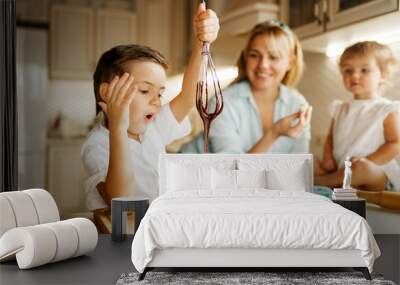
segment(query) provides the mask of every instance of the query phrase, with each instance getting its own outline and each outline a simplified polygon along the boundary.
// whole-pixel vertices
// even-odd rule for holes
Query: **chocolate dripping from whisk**
[[[211,124],[214,119],[222,112],[223,108],[223,99],[219,81],[217,77],[216,71],[209,50],[209,43],[203,41],[203,48],[202,52],[203,62],[200,72],[200,78],[197,84],[196,93],[196,107],[198,111],[203,122],[204,132],[204,152],[207,153],[208,151],[208,138]],[[215,97],[215,108],[214,112],[208,112],[208,100],[207,71],[210,68],[211,78],[212,78]],[[201,0],[205,7],[206,5],[205,0]],[[205,91],[205,98],[203,98],[203,94]],[[205,104],[203,104],[203,99],[205,99]]]
[[[204,152],[207,153],[208,151],[208,138],[211,124],[214,119],[222,112],[223,108],[223,101],[222,92],[220,86],[213,63],[208,51],[207,47],[203,47],[203,56],[205,55],[208,57],[207,62],[210,66],[210,70],[213,83],[213,87],[215,92],[215,108],[214,112],[208,112],[208,102],[209,96],[207,86],[207,76],[205,80],[201,80],[197,83],[196,94],[196,107],[198,111],[203,122],[204,132]],[[202,96],[205,92],[205,98]],[[205,104],[203,103],[203,99],[205,99]]]

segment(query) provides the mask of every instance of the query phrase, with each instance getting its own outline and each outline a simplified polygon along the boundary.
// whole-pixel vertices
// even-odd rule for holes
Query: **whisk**
[[[200,66],[200,70],[199,77],[196,90],[196,107],[203,122],[204,130],[204,152],[207,153],[208,151],[208,138],[211,124],[214,119],[222,112],[223,108],[223,98],[221,89],[216,70],[210,54],[210,44],[207,42],[203,42],[202,53],[202,61]],[[211,95],[215,94],[215,104],[214,109],[209,102],[210,95]],[[208,87],[208,75],[210,75],[211,85],[213,89],[213,93],[209,94]],[[203,0],[203,4],[205,5],[205,1]]]

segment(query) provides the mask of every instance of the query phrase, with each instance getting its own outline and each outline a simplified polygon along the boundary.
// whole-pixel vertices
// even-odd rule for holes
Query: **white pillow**
[[[264,168],[264,170],[236,170],[237,180],[237,187],[240,188],[267,188],[267,172]]]
[[[307,177],[304,170],[304,164],[296,165],[296,168],[291,168],[290,171],[287,171],[275,169],[271,169],[267,171],[267,175],[268,187],[269,189],[278,190],[301,191],[307,191]]]
[[[267,189],[275,190],[307,191],[309,184],[309,169],[305,160],[278,159],[275,160],[251,159],[242,159],[238,160],[238,168],[241,170],[266,170]]]
[[[236,170],[226,169],[220,169],[212,168],[212,189],[214,190],[223,189],[236,190]]]
[[[240,170],[218,169],[212,168],[212,186],[213,190],[217,190],[221,189],[228,190],[226,189],[235,190],[242,188],[267,188],[267,181],[266,170]]]
[[[184,165],[168,162],[167,167],[168,167],[167,174],[168,172],[167,181],[167,187],[168,191],[181,191],[199,189],[211,189],[211,167],[202,166]]]

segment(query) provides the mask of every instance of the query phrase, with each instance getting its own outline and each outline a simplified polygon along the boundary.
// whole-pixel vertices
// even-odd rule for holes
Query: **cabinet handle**
[[[318,25],[321,25],[323,22],[323,18],[321,16],[320,5],[320,1],[316,1],[314,5],[314,15],[317,20]]]
[[[331,19],[329,11],[330,7],[329,7],[331,3],[327,2],[329,1],[323,1],[323,14],[324,20],[325,22],[329,22]]]

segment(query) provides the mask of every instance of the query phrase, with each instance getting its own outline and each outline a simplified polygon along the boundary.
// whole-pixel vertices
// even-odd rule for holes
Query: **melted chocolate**
[[[203,48],[202,57],[203,55],[203,63],[205,66],[206,71],[199,80],[197,84],[196,93],[196,107],[203,122],[204,130],[204,152],[207,153],[208,151],[208,138],[209,134],[210,126],[213,120],[222,112],[223,108],[223,98],[221,89],[219,81],[217,77],[216,71],[209,52],[209,47],[208,43],[204,43]],[[214,91],[215,97],[215,107],[213,111],[209,111],[209,95],[207,83],[207,74],[209,70],[212,80],[212,84]]]

